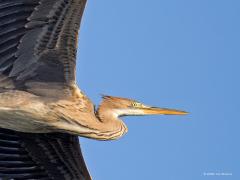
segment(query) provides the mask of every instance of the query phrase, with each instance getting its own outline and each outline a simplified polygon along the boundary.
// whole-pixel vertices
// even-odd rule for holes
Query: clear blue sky
[[[235,180],[240,179],[240,147],[239,142],[240,130],[240,85],[239,81],[240,75],[240,0],[234,0],[135,0],[89,0],[86,9],[82,23],[79,46],[77,77],[79,86],[97,105],[100,101],[100,93],[133,98],[147,104],[156,106],[183,109],[191,113],[187,116],[167,116],[127,117],[123,119],[129,128],[129,133],[118,141],[102,142],[81,138],[81,143],[86,162],[92,175],[95,180],[209,180]],[[204,176],[203,172],[224,173],[232,173],[232,176]]]

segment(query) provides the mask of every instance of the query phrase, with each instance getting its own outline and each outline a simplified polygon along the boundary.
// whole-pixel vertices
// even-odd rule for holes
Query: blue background
[[[167,116],[125,117],[124,121],[129,129],[128,134],[119,140],[107,142],[97,141],[81,138],[81,144],[84,155],[93,179],[98,180],[185,180],[220,179],[235,180],[240,179],[240,151],[239,140],[240,118],[239,114],[240,102],[240,85],[239,81],[240,73],[240,0],[234,0],[135,0],[89,0],[87,4],[83,19],[80,33],[77,76],[80,88],[91,98],[94,103],[99,104],[101,99],[100,93],[117,96],[133,98],[146,104],[163,107],[182,109],[191,112],[186,116]],[[232,173],[232,176],[203,176],[209,172]]]

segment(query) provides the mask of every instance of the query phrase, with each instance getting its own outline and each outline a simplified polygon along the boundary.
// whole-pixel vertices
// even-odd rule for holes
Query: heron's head
[[[184,115],[188,114],[187,112],[174,109],[162,108],[145,105],[137,101],[130,99],[118,97],[108,96],[103,95],[103,101],[100,106],[101,107],[99,108],[104,107],[105,110],[108,109],[112,111],[116,116],[124,116],[133,115],[131,116],[138,115]]]

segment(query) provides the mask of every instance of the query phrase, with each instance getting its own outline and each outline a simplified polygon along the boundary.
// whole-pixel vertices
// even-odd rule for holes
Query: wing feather
[[[0,0],[0,74],[3,74],[17,81],[24,83],[27,81],[48,82],[54,82],[70,84],[75,82],[75,73],[78,29],[79,29],[81,19],[86,2],[86,0],[13,0],[10,2],[7,0]]]
[[[66,134],[57,133],[47,134],[34,134],[22,133],[14,131],[4,129],[0,128],[0,178],[12,179],[10,178],[19,179],[27,179],[66,180],[71,179],[86,180],[90,180],[91,178],[87,169],[83,158],[81,152],[78,137]]]

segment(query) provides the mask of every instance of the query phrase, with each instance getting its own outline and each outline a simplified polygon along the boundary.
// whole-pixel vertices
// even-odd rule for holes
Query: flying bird
[[[8,175],[25,173],[28,169],[24,168],[23,155],[29,158],[30,168],[35,168],[35,172],[39,173],[41,171],[37,169],[38,163],[44,171],[43,176],[51,179],[90,179],[88,172],[81,154],[77,138],[79,136],[99,140],[112,140],[117,139],[124,135],[127,131],[127,127],[120,118],[121,116],[161,114],[168,115],[184,115],[188,112],[173,109],[161,108],[149,106],[132,99],[105,95],[99,107],[95,109],[95,106],[79,87],[76,83],[76,56],[80,23],[86,2],[85,0],[0,0],[0,128],[0,153],[10,156],[9,154],[10,150],[7,146],[14,142],[19,145],[13,152],[17,153],[16,158],[19,157],[23,163],[19,166],[11,162],[3,163],[0,155],[0,174]],[[55,177],[58,172],[62,173],[62,177]],[[1,136],[6,145],[1,145]],[[36,147],[42,150],[38,155]],[[49,157],[52,164],[47,163]],[[57,165],[55,171],[53,164]],[[32,172],[24,175],[31,175]]]

